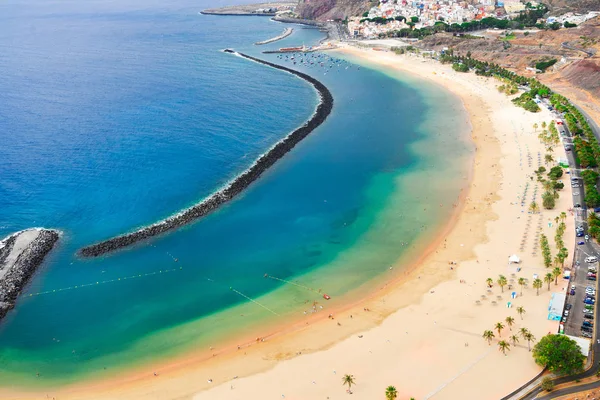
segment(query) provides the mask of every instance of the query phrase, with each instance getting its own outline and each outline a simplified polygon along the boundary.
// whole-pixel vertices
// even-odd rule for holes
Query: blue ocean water
[[[81,247],[162,219],[204,198],[250,165],[260,154],[310,117],[319,99],[309,84],[291,75],[219,51],[229,47],[276,62],[284,61],[260,51],[284,46],[315,43],[324,37],[320,31],[296,26],[294,34],[280,42],[257,48],[252,43],[278,35],[285,26],[261,17],[223,17],[198,15],[201,9],[220,5],[214,2],[179,0],[170,3],[129,0],[121,2],[24,0],[0,3],[0,237],[35,225],[60,229],[64,234],[59,245],[35,277],[13,311],[0,324],[0,381],[34,378],[33,371],[39,371],[43,378],[68,381],[111,365],[122,365],[179,351],[194,342],[244,330],[244,324],[223,317],[233,307],[253,307],[248,320],[274,317],[231,289],[257,299],[285,286],[263,277],[265,273],[288,279],[316,272],[346,271],[346,275],[327,282],[331,294],[341,295],[375,277],[404,252],[398,244],[417,242],[419,232],[448,216],[449,207],[426,213],[415,210],[405,222],[396,223],[397,208],[454,201],[462,185],[456,177],[465,170],[471,147],[464,140],[465,120],[448,127],[446,121],[461,112],[453,97],[434,88],[353,64],[327,73],[318,67],[293,66],[316,77],[330,88],[336,103],[329,119],[236,200],[196,224],[114,255],[92,260],[79,260],[74,253]],[[437,169],[444,171],[424,189],[406,190],[401,177]],[[279,314],[293,313],[307,295],[295,293],[268,306]],[[36,296],[36,293],[115,279],[112,283]]]

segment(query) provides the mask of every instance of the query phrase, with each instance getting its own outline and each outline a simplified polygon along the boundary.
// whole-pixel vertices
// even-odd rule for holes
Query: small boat
[[[323,298],[327,300],[331,299],[331,297],[329,295],[325,294],[324,293]]]

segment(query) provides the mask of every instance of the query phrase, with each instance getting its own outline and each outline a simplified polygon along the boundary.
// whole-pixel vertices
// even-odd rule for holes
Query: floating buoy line
[[[279,316],[279,314],[262,304],[253,299],[237,290],[232,287],[230,287],[230,290],[245,298],[250,301],[268,311],[275,315]]]
[[[71,290],[79,289],[122,281],[153,276],[159,275],[167,273],[180,271],[183,270],[183,266],[178,268],[170,269],[165,269],[157,271],[147,273],[128,276],[107,280],[99,281],[78,285],[62,288],[38,292],[29,294],[28,297],[59,293]]]

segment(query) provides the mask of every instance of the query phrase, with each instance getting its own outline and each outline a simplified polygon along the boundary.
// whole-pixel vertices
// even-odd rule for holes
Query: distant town
[[[523,12],[529,10],[536,10],[545,6],[533,1],[523,3],[519,1],[503,1],[481,0],[480,4],[472,5],[464,1],[443,0],[429,1],[384,0],[359,17],[352,17],[347,20],[350,36],[370,39],[387,36],[391,33],[405,29],[411,29],[433,28],[436,24],[443,25],[462,24],[475,21],[480,21],[486,18],[493,18],[503,20],[508,20],[516,18]],[[545,24],[579,24],[600,14],[599,12],[590,12],[584,15],[569,13],[559,17],[550,17],[537,22]]]

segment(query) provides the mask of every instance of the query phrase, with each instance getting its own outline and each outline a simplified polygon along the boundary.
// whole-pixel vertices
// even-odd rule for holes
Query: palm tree
[[[385,393],[386,397],[387,400],[393,400],[397,398],[398,394],[398,393],[395,387],[393,386],[388,386]]]
[[[555,219],[554,218],[556,224],[558,224],[560,220],[560,217],[558,216],[556,216]]]
[[[491,288],[493,284],[493,279],[491,278],[487,278],[486,280],[486,284]]]
[[[536,338],[535,337],[532,333],[528,332],[527,332],[525,336],[525,341],[526,339],[528,343],[528,347],[529,351],[531,351],[530,344],[531,342],[535,342]]]
[[[528,329],[524,327],[523,327],[519,329],[519,334],[525,339],[527,334],[529,333]]]
[[[498,284],[501,288],[503,294],[503,287],[507,285],[508,282],[505,276],[501,275],[499,275],[499,277],[497,281]]]
[[[560,217],[563,222],[566,220],[567,216],[566,212],[561,212]]]
[[[506,351],[509,350],[510,350],[510,344],[503,340],[498,343],[499,349],[499,350],[503,352],[504,355],[506,355]]]
[[[547,165],[553,162],[554,161],[554,157],[550,154],[546,154],[545,157],[545,164]]]
[[[547,273],[544,278],[544,283],[545,281],[548,285],[548,290],[550,290],[550,285],[551,283],[554,279],[554,277],[552,273]]]
[[[533,213],[534,213],[538,212],[539,208],[538,204],[534,201],[530,203],[529,210],[530,211]]]
[[[509,338],[512,342],[514,347],[515,345],[516,347],[516,345],[519,341],[519,337],[517,335],[513,335]]]
[[[348,391],[350,391],[351,387],[351,386],[355,384],[355,379],[353,375],[349,374],[345,374],[343,377],[343,385],[347,385],[348,387]]]
[[[483,338],[488,341],[488,345],[491,345],[491,342],[495,336],[493,332],[490,330],[485,330],[483,334]]]
[[[544,120],[541,125],[541,126],[544,130],[547,126],[546,122]]]
[[[497,322],[499,323],[496,323],[495,328],[498,332],[499,336],[501,336],[501,332],[505,327],[501,322]]]
[[[555,285],[557,285],[557,279],[562,273],[562,271],[560,267],[555,267],[552,272],[553,277],[554,275],[555,281]],[[556,257],[558,258],[559,261],[560,259],[560,257]]]
[[[553,182],[549,180],[544,180],[542,183],[542,185],[545,191],[549,191],[551,190],[553,186]]]
[[[516,308],[517,313],[520,315],[521,319],[523,319],[522,315],[527,312],[525,310],[522,306],[520,306]]]
[[[527,284],[527,280],[525,278],[521,277],[518,279],[518,283],[521,287],[521,291],[520,295],[522,296],[522,291],[523,287]]]
[[[512,330],[512,324],[513,326],[515,321],[513,317],[509,316],[507,317],[506,317],[505,321],[510,330]]]
[[[543,285],[543,281],[538,278],[536,278],[533,282],[533,288],[537,289],[537,295],[539,295],[539,290]]]
[[[535,123],[533,125],[534,130],[537,131],[538,127],[538,125],[539,124]]]

